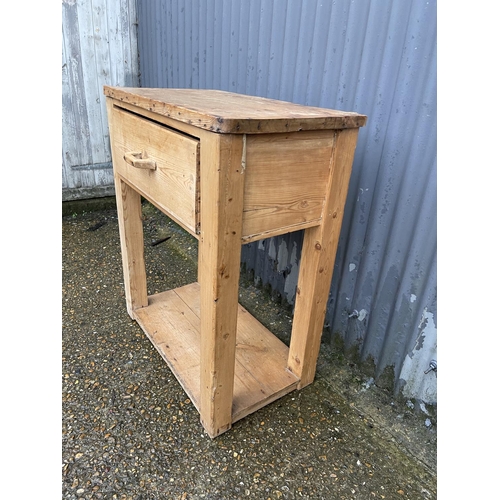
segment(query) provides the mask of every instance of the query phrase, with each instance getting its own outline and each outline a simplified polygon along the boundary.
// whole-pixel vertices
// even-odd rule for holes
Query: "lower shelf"
[[[200,287],[198,282],[178,288],[150,296],[148,306],[134,311],[137,321],[176,377],[198,410],[200,398]],[[234,390],[232,410],[232,419],[233,423],[297,388],[299,379],[287,369],[288,347],[239,304],[238,309]]]

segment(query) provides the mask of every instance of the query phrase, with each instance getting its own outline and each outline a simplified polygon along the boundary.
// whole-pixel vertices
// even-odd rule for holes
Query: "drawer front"
[[[115,105],[112,109],[112,116],[110,122],[110,129],[113,159],[113,167],[115,172],[150,201],[164,211],[192,234],[198,233],[199,209],[199,140],[137,115]]]

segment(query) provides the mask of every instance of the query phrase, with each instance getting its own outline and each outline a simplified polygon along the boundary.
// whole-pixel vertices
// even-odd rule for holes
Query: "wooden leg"
[[[200,181],[201,197],[201,229],[199,243],[199,279],[201,290],[201,349],[200,412],[202,425],[212,438],[231,428],[235,359],[238,293],[241,248],[244,172],[242,165],[244,150],[242,136],[217,134],[202,136],[200,145],[201,165]]]
[[[289,369],[300,378],[299,389],[313,382],[315,374],[325,316],[326,308],[342,221],[357,137],[359,129],[346,129],[341,131],[337,131],[331,158],[329,183],[327,190],[321,225],[305,230],[299,274],[288,362]]]
[[[148,305],[145,264],[144,259],[144,249],[142,220],[141,197],[138,193],[119,178],[115,176],[115,185],[121,249],[127,310],[132,319],[135,319],[134,310]]]

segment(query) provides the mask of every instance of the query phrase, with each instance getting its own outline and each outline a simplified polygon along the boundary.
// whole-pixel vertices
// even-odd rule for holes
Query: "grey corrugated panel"
[[[325,322],[331,335],[338,334],[345,342],[346,349],[356,345],[363,359],[373,358],[378,376],[388,367],[394,370],[396,388],[408,396],[434,402],[436,395],[435,376],[422,374],[436,354],[436,0],[367,2],[363,0],[309,1],[279,0],[270,1],[218,0],[164,1],[138,0],[142,86],[213,88],[368,114],[368,123],[360,132]],[[259,278],[293,303],[302,238],[301,232],[243,246],[241,259]],[[356,319],[347,317],[355,309],[362,314]]]
[[[303,237],[303,231],[301,231],[259,241],[255,243],[243,245],[241,259],[247,270],[252,270],[255,275],[255,280],[266,285],[270,285],[273,290],[277,292],[290,304],[294,303]]]
[[[343,240],[337,260],[337,276],[333,283],[332,298],[328,313],[332,331],[340,333],[348,346],[359,345],[362,356],[374,358],[377,376],[388,366],[394,366],[397,387],[404,388],[406,394],[424,396],[421,389],[431,377],[420,374],[421,384],[417,387],[412,373],[412,387],[408,387],[408,379],[401,376],[409,357],[420,362],[413,364],[420,369],[436,354],[436,329],[428,325],[430,313],[436,320],[436,276],[435,272],[436,226],[436,87],[435,10],[422,8],[423,3],[414,2],[401,19],[407,19],[402,32],[389,31],[395,44],[385,43],[387,56],[382,59],[382,68],[388,68],[387,73],[381,72],[378,81],[386,80],[380,88],[381,105],[374,107],[372,125],[374,145],[366,144],[361,160],[362,170],[354,175],[344,223]],[[348,311],[368,311],[365,320],[347,319]],[[422,330],[422,320],[426,324],[425,344],[416,342]],[[436,397],[426,388],[425,397],[432,401]],[[396,50],[401,54],[397,58],[393,55]]]

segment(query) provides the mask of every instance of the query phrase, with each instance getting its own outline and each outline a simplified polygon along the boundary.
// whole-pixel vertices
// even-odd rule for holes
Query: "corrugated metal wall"
[[[360,133],[326,317],[327,335],[344,341],[346,352],[356,350],[361,359],[373,363],[373,374],[380,381],[393,373],[392,387],[406,396],[432,403],[436,401],[436,374],[423,375],[431,359],[436,359],[437,340],[436,241],[436,1],[364,0],[276,0],[272,1],[216,0],[167,1],[138,0],[138,11],[142,86],[147,87],[213,88],[368,114],[368,124]],[[298,233],[254,243],[243,248],[243,261],[265,283],[269,283],[289,301],[294,302],[302,234]]]
[[[62,0],[62,129],[62,178],[63,200],[98,197],[114,194],[113,179],[105,100],[102,94],[103,85],[139,86],[136,0],[93,0],[89,2],[73,0]]]

